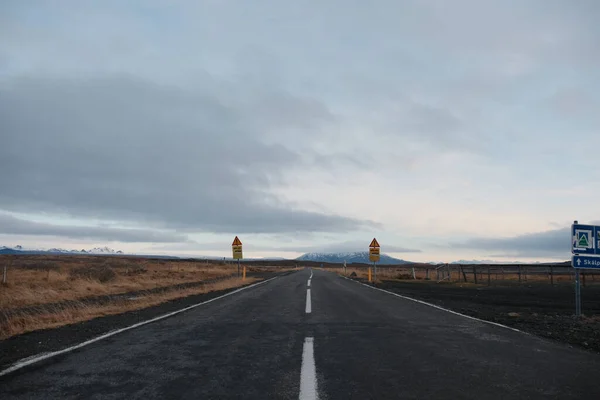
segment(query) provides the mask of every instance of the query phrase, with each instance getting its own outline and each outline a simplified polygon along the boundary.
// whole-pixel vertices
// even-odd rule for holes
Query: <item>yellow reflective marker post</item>
[[[368,267],[368,281],[369,283],[372,282],[371,267]]]
[[[238,261],[238,274],[237,272],[238,278],[240,275],[240,260],[243,259],[242,243],[238,237],[239,236],[236,236],[233,241],[232,246],[233,260],[237,259]]]
[[[244,266],[243,269],[243,279],[245,282],[246,278],[246,266]]]
[[[374,274],[375,281],[377,279],[377,275],[376,262],[380,261],[380,246],[376,238],[373,238],[373,239],[369,246],[369,260],[373,262]]]

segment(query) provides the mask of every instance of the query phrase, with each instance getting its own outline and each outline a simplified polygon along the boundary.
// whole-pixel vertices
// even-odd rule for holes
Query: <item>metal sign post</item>
[[[576,291],[575,300],[576,316],[581,316],[581,294],[580,287],[581,289],[580,280],[580,273],[578,268],[575,268],[575,293]]]
[[[377,269],[375,261],[373,264],[374,275],[374,279],[376,282],[377,278]]]
[[[586,225],[579,224],[578,221],[574,221],[571,231],[572,266],[575,270],[575,312],[576,316],[581,316],[582,309],[581,294],[580,269],[600,269],[600,226]]]

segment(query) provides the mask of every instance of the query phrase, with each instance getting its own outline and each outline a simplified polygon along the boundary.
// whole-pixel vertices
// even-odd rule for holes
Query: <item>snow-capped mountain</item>
[[[97,247],[87,251],[88,254],[123,254],[123,252],[121,251],[116,251],[113,249],[106,247]]]
[[[368,264],[372,262],[369,261],[369,254],[366,250],[362,252],[352,252],[330,253],[307,253],[297,258],[298,261],[312,261],[330,263],[343,263],[345,260],[347,264],[356,263]],[[395,258],[381,253],[379,264],[393,265],[410,263],[410,262],[400,259]]]
[[[87,250],[83,249],[79,250],[68,250],[59,248],[41,249],[28,249],[18,245],[13,247],[0,246],[0,254],[81,254],[104,255],[112,255],[125,254],[121,251],[117,251],[113,249],[106,247],[99,247]]]

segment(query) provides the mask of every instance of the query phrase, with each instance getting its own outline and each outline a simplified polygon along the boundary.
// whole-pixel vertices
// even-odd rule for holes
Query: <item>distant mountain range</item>
[[[106,247],[100,247],[87,250],[84,249],[80,250],[67,250],[58,248],[44,249],[26,249],[19,245],[12,247],[0,246],[0,254],[78,254],[101,255],[116,255],[125,254],[121,251],[116,251],[110,248]]]
[[[366,250],[362,252],[353,252],[331,253],[307,253],[295,259],[299,261],[311,261],[329,263],[343,263],[345,260],[347,264],[357,263],[368,264],[372,262],[369,259],[369,254]],[[409,264],[411,262],[395,258],[381,253],[379,264],[388,265]]]
[[[223,257],[211,256],[194,257],[186,256],[160,255],[127,254],[107,247],[98,247],[90,249],[70,250],[58,248],[42,249],[29,249],[19,245],[12,247],[0,246],[0,255],[11,254],[17,255],[58,254],[89,255],[123,255],[143,257],[162,258],[188,258],[218,260],[223,260]],[[368,251],[362,252],[319,253],[307,253],[295,259],[299,261],[309,261],[342,264],[345,260],[347,264],[357,263],[362,264],[370,264]],[[450,264],[460,264],[464,265],[475,264],[561,264],[566,263],[561,261],[545,263],[541,262],[499,261],[494,260],[459,260],[450,262]],[[411,264],[412,262],[381,254],[379,264],[384,265],[392,265]],[[287,259],[280,257],[266,257],[262,258],[245,258],[245,261],[283,261]],[[435,262],[428,263],[436,265],[441,263]],[[227,262],[232,258],[226,257]]]

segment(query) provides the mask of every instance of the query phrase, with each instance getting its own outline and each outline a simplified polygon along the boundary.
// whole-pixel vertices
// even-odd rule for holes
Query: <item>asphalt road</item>
[[[0,399],[92,398],[293,399],[517,399],[600,399],[600,355],[470,319],[378,291],[320,270],[315,270],[308,289],[311,271],[307,269],[243,291],[166,319],[134,329],[20,370],[0,378]]]

